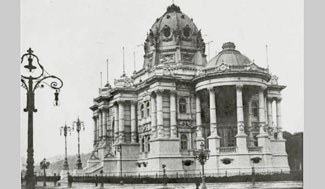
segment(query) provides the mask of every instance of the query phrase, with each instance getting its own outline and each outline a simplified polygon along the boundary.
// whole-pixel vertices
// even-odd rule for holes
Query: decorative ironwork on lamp
[[[42,88],[46,85],[55,90],[55,105],[58,105],[59,96],[59,92],[63,85],[63,81],[56,76],[49,74],[40,63],[38,57],[33,53],[33,49],[29,48],[26,53],[22,55],[21,60],[21,65],[25,69],[21,69],[22,72],[26,72],[21,74],[21,86],[26,89],[27,93],[27,102],[26,107],[23,111],[28,112],[28,138],[27,157],[26,188],[34,188],[35,184],[34,168],[34,164],[33,133],[33,113],[38,111],[35,107],[35,90],[38,88]],[[25,65],[23,64],[27,58],[28,63]],[[36,60],[36,65],[33,64],[34,60]]]

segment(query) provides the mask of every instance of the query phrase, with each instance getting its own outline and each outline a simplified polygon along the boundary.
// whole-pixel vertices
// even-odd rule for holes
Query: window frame
[[[183,133],[182,135],[181,133],[180,142],[180,146],[181,150],[188,150],[188,139],[187,135]]]
[[[179,100],[178,104],[179,108],[179,113],[183,114],[187,113],[187,101],[185,97],[180,97]]]

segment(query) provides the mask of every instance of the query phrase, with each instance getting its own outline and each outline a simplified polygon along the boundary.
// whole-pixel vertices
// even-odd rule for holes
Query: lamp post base
[[[69,167],[67,158],[65,158],[63,166],[64,170],[69,170]]]
[[[201,189],[207,189],[204,176],[202,178],[202,184]]]
[[[78,170],[82,170],[83,168],[82,169],[82,164],[80,155],[78,155],[77,161],[76,165]]]

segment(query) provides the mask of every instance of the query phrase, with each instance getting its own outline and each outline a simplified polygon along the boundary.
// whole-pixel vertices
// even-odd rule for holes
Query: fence
[[[105,183],[120,183],[120,182],[132,184],[141,183],[163,183],[166,179],[168,183],[193,183],[201,181],[201,174],[173,175],[166,175],[166,177],[156,174],[158,175],[152,176],[153,175],[148,176],[144,175],[132,176],[125,176],[121,177],[117,176],[104,176],[106,175],[100,176],[101,175],[95,176],[73,176],[73,182],[98,183],[102,182]],[[273,173],[269,172],[261,173],[255,173],[255,181],[303,181],[303,175],[302,171],[292,171],[289,173]],[[241,175],[231,176],[225,175],[220,177],[212,174],[205,174],[206,182],[252,182],[252,175]]]

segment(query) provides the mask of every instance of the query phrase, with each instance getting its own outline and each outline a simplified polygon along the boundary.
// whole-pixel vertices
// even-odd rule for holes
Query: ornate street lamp
[[[205,182],[204,170],[204,166],[205,162],[209,159],[209,151],[210,153],[209,149],[206,149],[204,144],[202,141],[200,145],[201,148],[197,150],[194,151],[195,159],[197,159],[201,165],[202,167],[202,185],[201,189],[205,189],[207,188]]]
[[[75,127],[78,135],[78,148],[77,163],[76,162],[77,169],[81,170],[82,168],[82,164],[80,154],[80,136],[79,134],[82,129],[85,130],[84,123],[85,122],[82,122],[79,118],[79,116],[77,120],[78,121],[74,121],[73,124],[72,130],[74,130]]]
[[[34,155],[33,142],[33,113],[38,111],[35,107],[34,98],[35,90],[38,88],[42,88],[46,85],[55,90],[54,97],[54,105],[57,106],[59,105],[59,92],[63,85],[63,83],[61,79],[48,73],[39,62],[39,58],[34,54],[31,48],[29,48],[26,54],[22,55],[21,60],[21,65],[27,70],[21,69],[21,71],[25,73],[21,75],[21,86],[26,89],[27,93],[27,102],[26,107],[23,111],[28,112],[28,139],[27,156],[27,160],[26,185],[27,189],[35,187],[34,166],[34,160],[33,153]],[[27,59],[28,63],[23,65],[23,61]],[[36,60],[36,65],[32,65],[34,60]]]
[[[120,177],[122,177],[122,145],[120,144],[116,146],[117,153],[118,151],[120,154]]]
[[[64,170],[69,170],[69,168],[67,156],[67,134],[69,131],[71,136],[71,128],[69,127],[65,124],[64,128],[63,125],[60,129],[60,135],[62,135],[62,130],[63,132],[63,134],[65,138],[65,157],[64,164],[63,166]]]
[[[50,162],[46,161],[45,157],[40,163],[40,168],[43,170],[44,176],[43,186],[46,186],[46,169],[48,169],[50,165]]]

